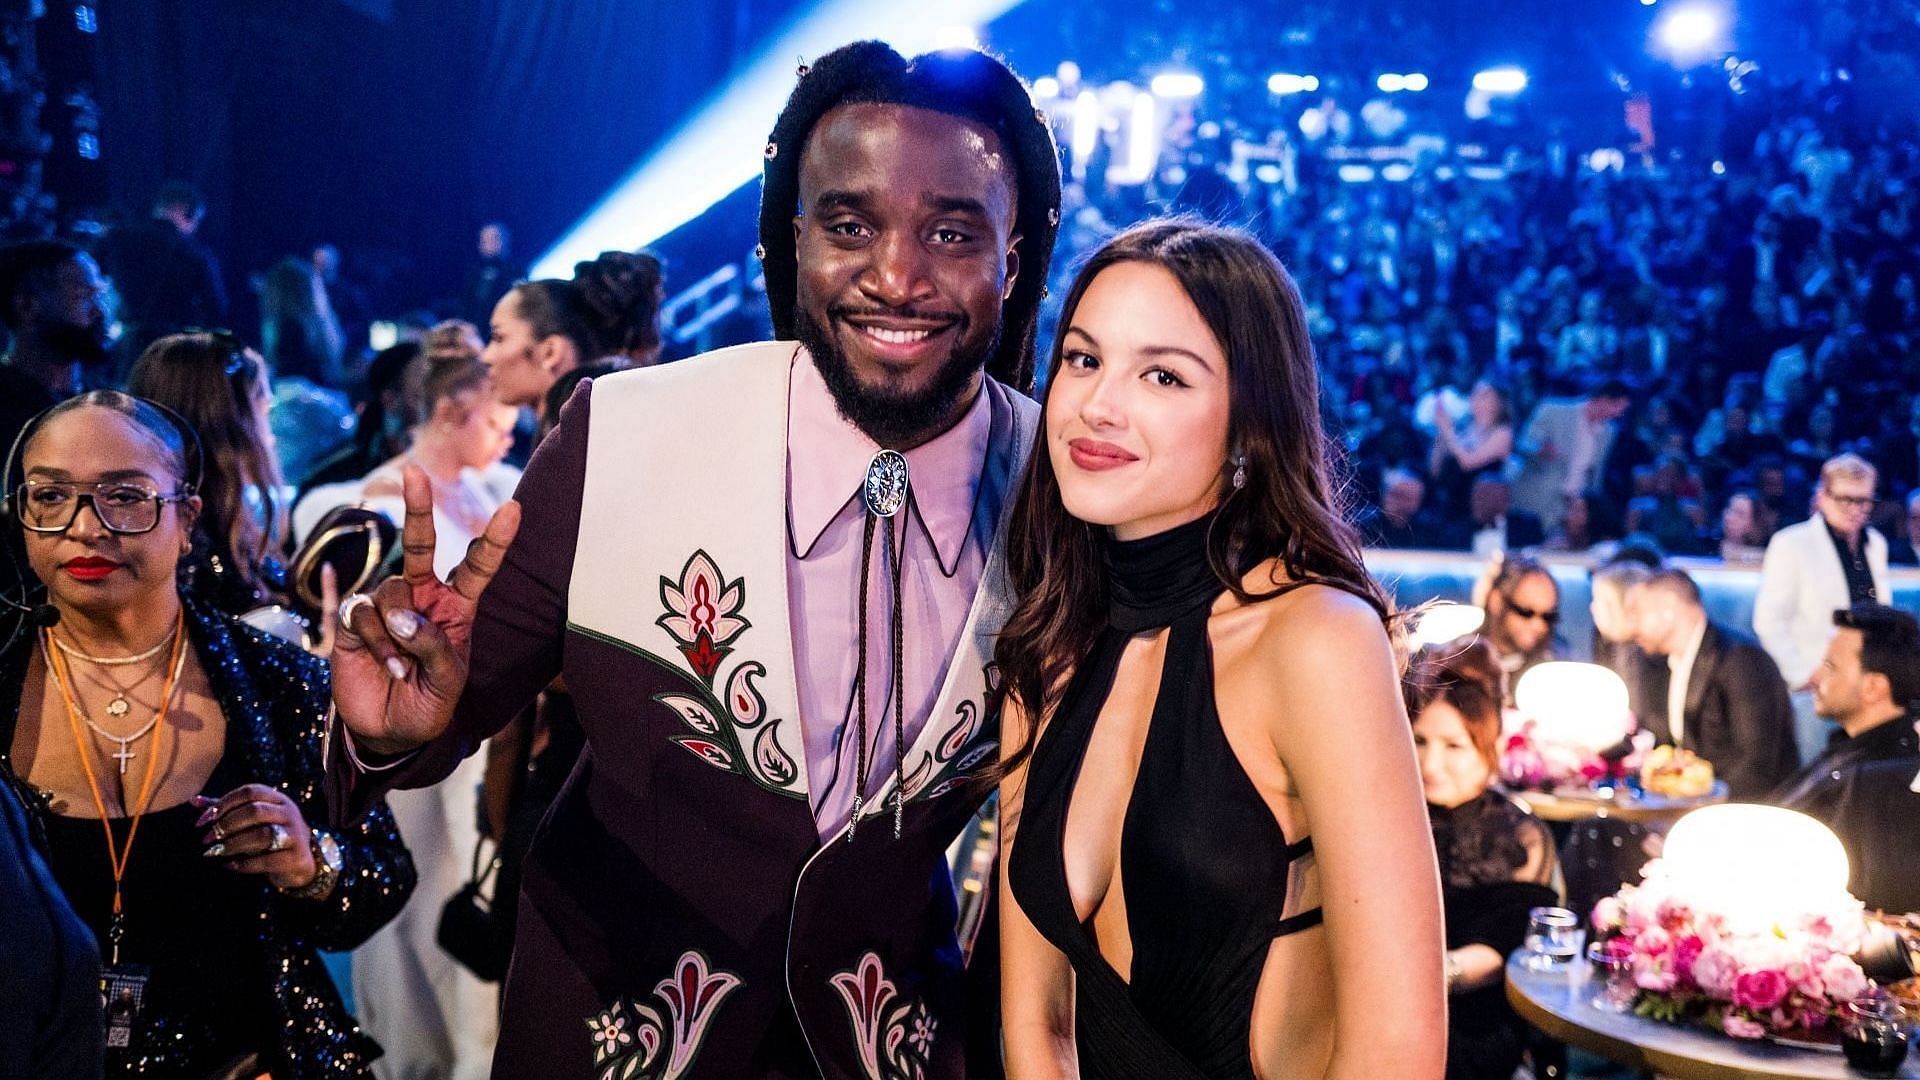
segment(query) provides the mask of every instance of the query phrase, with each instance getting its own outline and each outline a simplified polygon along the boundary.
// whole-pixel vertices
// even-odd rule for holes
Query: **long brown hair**
[[[1323,583],[1361,597],[1390,623],[1391,602],[1363,566],[1359,536],[1348,520],[1349,500],[1337,476],[1336,451],[1323,431],[1314,354],[1298,289],[1279,261],[1248,233],[1178,218],[1144,222],[1109,240],[1080,270],[1066,298],[1049,362],[1049,387],[1060,365],[1065,336],[1081,298],[1100,271],[1121,263],[1145,263],[1170,271],[1205,320],[1227,357],[1229,392],[1228,444],[1245,468],[1245,487],[1228,490],[1208,535],[1208,560],[1222,586],[1244,602],[1268,599],[1300,583]],[[1090,650],[1102,626],[1108,588],[1099,528],[1067,513],[1043,436],[1027,468],[1009,526],[1008,572],[1013,590],[1021,598],[995,647],[1002,692],[1018,698],[1029,718],[1027,742],[1004,760],[1010,769],[1030,752],[1038,725],[1055,705],[1070,668]],[[1275,558],[1289,580],[1264,593],[1249,593],[1241,579],[1244,569]]]
[[[281,505],[282,474],[266,433],[258,428],[253,397],[265,392],[265,367],[261,357],[227,332],[193,332],[164,336],[147,347],[129,373],[128,393],[155,401],[176,411],[199,433],[204,455],[201,526],[206,536],[224,550],[233,571],[258,595],[268,589],[261,572],[263,560],[285,541],[288,521]],[[265,514],[256,515],[246,503],[249,488],[259,493]]]

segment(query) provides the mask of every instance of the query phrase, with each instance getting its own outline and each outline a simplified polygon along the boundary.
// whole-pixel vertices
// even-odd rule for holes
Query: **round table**
[[[1543,821],[1563,823],[1608,817],[1643,823],[1668,823],[1694,809],[1728,801],[1728,790],[1725,782],[1716,780],[1710,794],[1679,799],[1652,795],[1635,797],[1626,787],[1609,787],[1569,793],[1518,791],[1510,793]]]
[[[1583,959],[1558,972],[1534,972],[1522,966],[1517,952],[1506,967],[1507,999],[1522,1018],[1551,1037],[1575,1047],[1632,1068],[1651,1069],[1677,1080],[1785,1080],[1789,1078],[1856,1080],[1862,1075],[1851,1070],[1840,1053],[1794,1048],[1761,1041],[1738,1040],[1697,1027],[1664,1023],[1625,1013],[1608,1013],[1590,1005],[1600,986]],[[1896,1075],[1904,1080],[1920,1080],[1920,1056],[1911,1054]]]

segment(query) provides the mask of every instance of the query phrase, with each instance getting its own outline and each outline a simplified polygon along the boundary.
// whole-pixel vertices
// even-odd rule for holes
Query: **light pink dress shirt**
[[[810,801],[823,841],[846,828],[858,779],[854,688],[858,673],[860,566],[865,510],[858,493],[878,444],[840,415],[824,380],[804,351],[796,350],[790,386],[787,444],[788,532],[787,570],[791,626]],[[903,545],[901,586],[907,742],[910,746],[928,719],[971,608],[987,555],[970,528],[992,428],[989,400],[983,391],[958,423],[926,444],[904,453],[909,465],[910,502],[894,520],[896,543]],[[891,585],[882,548],[884,525],[877,523],[869,573],[867,662],[868,806],[897,766],[892,714]]]

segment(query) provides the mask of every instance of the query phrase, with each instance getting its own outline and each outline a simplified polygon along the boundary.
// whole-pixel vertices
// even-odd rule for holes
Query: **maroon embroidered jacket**
[[[946,850],[979,807],[976,773],[994,754],[995,723],[985,713],[992,639],[1009,612],[999,540],[1014,483],[1032,445],[1038,407],[989,379],[992,431],[973,528],[992,553],[939,699],[907,754],[903,835],[892,835],[891,780],[869,800],[854,836],[821,843],[807,798],[791,646],[785,579],[785,405],[791,343],[764,343],[598,380],[574,396],[522,479],[523,528],[475,619],[470,680],[452,731],[392,772],[360,774],[336,751],[333,780],[359,806],[390,786],[421,786],[442,777],[561,673],[573,695],[589,746],[535,841],[525,872],[515,955],[507,981],[495,1077],[548,1080],[819,1075],[870,1080],[963,1076],[966,1018]]]

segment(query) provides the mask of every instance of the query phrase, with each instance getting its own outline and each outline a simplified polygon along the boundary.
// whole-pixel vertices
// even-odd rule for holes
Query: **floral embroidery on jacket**
[[[735,974],[710,969],[706,956],[691,949],[680,956],[674,973],[657,984],[649,1001],[635,1005],[624,998],[586,1022],[592,1036],[598,1080],[676,1080],[687,1072],[722,1001],[742,983]]]
[[[886,977],[882,963],[874,952],[865,953],[856,969],[832,975],[830,982],[846,1004],[860,1061],[869,1080],[922,1080],[929,1072],[938,1023],[921,1000],[904,997],[892,980]]]

